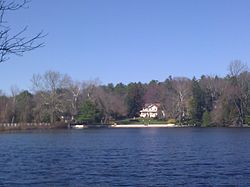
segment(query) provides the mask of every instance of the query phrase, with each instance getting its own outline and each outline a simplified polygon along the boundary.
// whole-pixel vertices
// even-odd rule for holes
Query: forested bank
[[[122,83],[116,84],[101,85],[96,81],[85,81],[79,82],[73,80],[67,75],[52,71],[48,71],[42,75],[33,75],[31,82],[32,90],[19,91],[16,87],[11,89],[11,96],[0,93],[0,123],[54,123],[60,121],[85,121],[89,123],[111,123],[122,119],[138,117],[140,111],[146,103],[158,103],[163,111],[165,115],[158,115],[158,118],[165,120],[175,120],[178,125],[193,124],[200,126],[241,126],[244,124],[250,124],[250,73],[246,65],[239,61],[235,61],[230,64],[228,75],[222,78],[217,76],[202,76],[198,78],[172,77],[168,77],[165,81],[161,82],[153,80],[148,83],[130,83],[126,85]]]

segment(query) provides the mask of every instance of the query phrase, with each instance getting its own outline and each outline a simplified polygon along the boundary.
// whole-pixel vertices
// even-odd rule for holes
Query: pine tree
[[[142,108],[144,104],[144,99],[143,101],[144,93],[144,89],[142,84],[140,83],[132,83],[128,85],[127,103],[128,107],[128,116],[130,117],[134,117],[138,116],[140,111]]]
[[[192,88],[193,98],[192,96],[190,107],[191,105],[191,112],[190,110],[191,116],[191,122],[199,126],[202,124],[202,119],[205,106],[204,92],[203,91],[200,86],[198,81],[194,78],[193,77],[192,84]]]
[[[100,114],[100,113],[95,104],[96,103],[94,103],[89,99],[87,99],[87,101],[86,99],[80,108],[80,111],[78,116],[77,119],[79,121],[81,121],[89,123],[93,123],[98,121]]]
[[[210,125],[211,124],[211,120],[209,112],[207,110],[203,113],[202,122],[202,126],[206,127]]]

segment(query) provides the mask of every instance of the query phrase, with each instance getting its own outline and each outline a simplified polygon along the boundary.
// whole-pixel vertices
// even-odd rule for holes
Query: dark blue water
[[[170,128],[158,129],[148,129],[107,129],[73,130],[37,131],[10,133],[0,133],[0,186],[103,186],[171,186],[182,185],[186,186],[223,185],[237,185],[250,186],[250,129],[208,129],[182,128],[174,129]]]

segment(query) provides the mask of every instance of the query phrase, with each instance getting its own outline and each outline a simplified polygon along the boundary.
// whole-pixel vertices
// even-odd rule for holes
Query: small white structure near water
[[[140,112],[140,117],[145,118],[156,118],[158,115],[160,104],[145,104],[145,106]]]

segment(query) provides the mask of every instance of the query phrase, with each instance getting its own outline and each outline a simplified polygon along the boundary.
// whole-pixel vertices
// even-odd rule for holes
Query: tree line
[[[9,97],[0,91],[0,122],[16,123],[45,122],[55,123],[61,121],[85,121],[89,123],[112,123],[121,119],[138,117],[141,110],[146,103],[159,103],[165,115],[158,115],[159,120],[175,120],[177,124],[184,125],[190,124],[200,126],[241,126],[245,124],[250,124],[250,73],[246,64],[239,61],[233,61],[229,66],[229,72],[227,76],[222,78],[217,76],[202,76],[198,79],[194,77],[191,79],[183,77],[174,78],[170,76],[165,81],[161,82],[153,80],[148,83],[130,83],[126,85],[122,83],[102,85],[95,81],[84,81],[80,82],[72,80],[68,75],[53,71],[48,71],[43,74],[34,74],[31,80],[32,86],[32,91],[20,91],[14,87],[11,90],[11,94]]]

